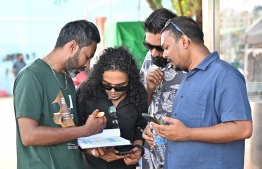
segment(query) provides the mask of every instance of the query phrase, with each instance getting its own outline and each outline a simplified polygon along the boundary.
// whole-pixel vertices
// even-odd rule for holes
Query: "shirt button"
[[[182,98],[183,98],[183,95],[179,96]]]

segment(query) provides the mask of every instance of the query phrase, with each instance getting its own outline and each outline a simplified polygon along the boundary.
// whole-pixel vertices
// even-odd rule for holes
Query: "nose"
[[[151,54],[153,57],[162,56],[163,54],[163,53],[158,51],[154,48],[155,49],[150,50]]]
[[[110,91],[114,93],[115,92],[116,92],[114,88],[113,87]]]
[[[85,66],[84,64],[85,69],[89,69],[90,67],[90,60],[88,60],[85,64]]]
[[[163,54],[163,58],[168,58],[168,56],[166,50],[164,50]]]

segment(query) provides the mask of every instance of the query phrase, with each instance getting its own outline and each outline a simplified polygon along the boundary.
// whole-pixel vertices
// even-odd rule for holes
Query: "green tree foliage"
[[[202,0],[170,0],[172,4],[172,8],[176,10],[178,16],[188,16],[196,20],[196,21],[202,29]],[[162,0],[146,0],[152,10],[155,10],[163,7],[162,2]]]

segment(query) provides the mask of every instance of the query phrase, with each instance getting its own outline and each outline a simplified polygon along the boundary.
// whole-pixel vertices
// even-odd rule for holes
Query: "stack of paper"
[[[93,135],[88,137],[84,137],[78,138],[78,144],[82,149],[91,148],[103,147],[116,146],[127,145],[131,145],[131,143],[129,140],[125,139],[122,137],[120,137],[120,130],[118,129],[104,129],[102,133]]]

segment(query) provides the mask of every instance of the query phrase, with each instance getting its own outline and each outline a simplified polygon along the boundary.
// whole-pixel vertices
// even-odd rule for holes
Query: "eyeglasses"
[[[186,34],[175,24],[170,20],[172,19],[169,19],[166,23],[164,28],[165,28],[170,24],[172,24],[175,29],[184,35]]]
[[[107,90],[112,90],[112,87],[116,92],[120,92],[127,91],[128,87],[128,85],[126,86],[113,86],[109,85],[101,84],[102,89]]]
[[[108,114],[112,117],[116,119],[112,120],[112,128],[119,128],[117,117],[116,113],[116,109],[114,105],[110,106],[108,109]]]
[[[146,48],[149,50],[151,50],[155,49],[160,52],[163,52],[164,51],[161,46],[156,46],[152,45],[145,41],[145,37],[144,36],[143,44],[145,47]]]

